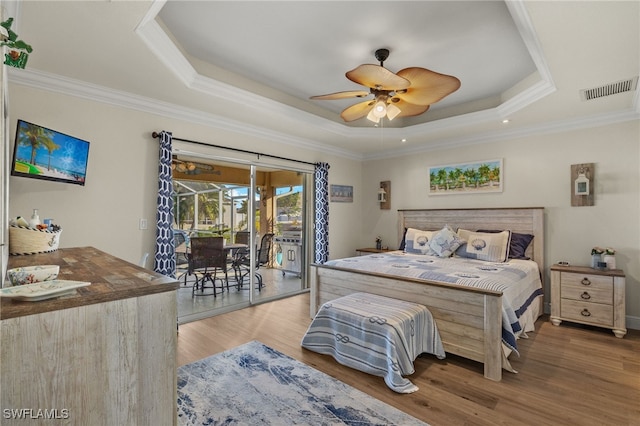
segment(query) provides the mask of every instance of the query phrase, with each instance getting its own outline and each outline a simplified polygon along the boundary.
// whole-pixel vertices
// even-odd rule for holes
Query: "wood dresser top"
[[[592,274],[606,276],[621,277],[625,277],[624,271],[620,269],[606,269],[602,270],[593,268],[586,266],[580,266],[553,264],[550,269],[554,271],[566,272],[582,274]]]
[[[179,286],[178,282],[174,279],[140,267],[92,247],[64,248],[50,253],[19,256],[10,256],[8,266],[10,268],[38,265],[60,265],[58,279],[91,282],[90,286],[78,288],[74,294],[37,302],[18,301],[0,297],[0,316],[1,320],[100,303],[142,296],[176,290]]]

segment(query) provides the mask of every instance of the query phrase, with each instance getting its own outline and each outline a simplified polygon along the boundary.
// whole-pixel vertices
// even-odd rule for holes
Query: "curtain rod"
[[[290,161],[310,165],[317,166],[319,163],[315,163],[278,156],[267,154],[246,150],[235,148],[212,144],[196,141],[174,137],[172,137],[172,140],[195,144],[205,146],[223,149],[254,155],[258,156],[258,160],[262,156],[276,159]],[[161,135],[159,133],[154,131],[152,134],[152,138],[157,138]]]

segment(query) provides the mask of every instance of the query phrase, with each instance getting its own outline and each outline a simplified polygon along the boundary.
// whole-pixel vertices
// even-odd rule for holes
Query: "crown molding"
[[[136,33],[156,57],[161,61],[163,65],[179,78],[182,83],[188,87],[192,84],[198,74],[193,67],[178,48],[171,40],[159,24],[155,21],[155,17],[165,3],[165,1],[156,0],[152,4],[149,10],[135,29]]]
[[[325,144],[320,147],[318,141],[297,137],[197,110],[60,76],[33,70],[20,70],[9,68],[8,72],[9,82],[44,90],[193,123],[316,151],[321,151],[357,161],[401,156],[447,148],[460,147],[537,134],[558,132],[604,125],[622,121],[637,119],[640,115],[639,90],[635,93],[632,110],[594,116],[586,118],[545,123],[518,129],[506,129],[439,140],[419,147],[396,148],[371,154],[363,154]],[[165,32],[155,18],[167,0],[154,0],[135,30],[151,51],[186,87],[226,101],[239,103],[250,109],[276,111],[306,126],[310,131],[327,132],[345,141],[346,146],[350,140],[377,137],[380,129],[376,127],[352,127],[326,119],[199,74]],[[505,2],[536,65],[540,80],[495,108],[432,121],[402,128],[384,128],[387,137],[426,138],[441,132],[500,120],[552,93],[556,89],[536,35],[522,0]]]
[[[23,69],[8,68],[8,79],[10,83],[61,94],[152,114],[202,125],[226,131],[242,134],[292,146],[318,151],[318,141],[294,137],[290,135],[201,111],[162,101],[108,88],[85,82],[43,72]],[[323,145],[322,151],[338,156],[355,160],[362,160],[362,155],[350,151],[327,145]]]
[[[152,5],[135,30],[147,46],[174,75],[188,88],[228,102],[237,103],[258,112],[263,110],[280,111],[290,119],[296,120],[308,127],[331,133],[343,138],[366,137],[375,132],[376,128],[353,127],[323,118],[290,106],[199,74],[157,21],[156,17],[167,0],[155,0]],[[472,113],[424,123],[401,128],[405,134],[428,134],[442,130],[458,128],[482,122],[482,120],[491,121],[504,118],[554,92],[556,89],[532,23],[522,0],[514,0],[505,2],[519,31],[537,69],[541,81],[501,104],[493,113]]]
[[[21,70],[8,67],[8,82],[40,90],[53,92],[110,105],[134,110],[246,135],[292,146],[318,151],[318,142],[313,140],[298,138],[282,133],[181,106],[60,76],[33,70]],[[397,157],[449,148],[455,148],[540,134],[547,134],[595,127],[640,119],[638,94],[636,90],[633,107],[624,111],[595,115],[587,117],[545,123],[528,127],[443,139],[425,146],[410,148],[396,148],[365,155],[327,145],[322,145],[322,151],[341,157],[358,161]],[[424,136],[437,131],[499,119],[501,115],[496,108],[449,118],[402,129],[398,128],[384,129],[388,137],[413,137]],[[374,137],[379,129],[349,128],[353,132],[347,137]]]
[[[135,30],[147,46],[163,64],[169,70],[188,88],[228,102],[238,103],[257,112],[266,110],[273,111],[281,111],[290,118],[301,121],[308,126],[313,126],[332,133],[342,137],[349,137],[350,127],[342,125],[245,90],[199,74],[175,44],[165,32],[155,18],[166,2],[165,0],[156,0]]]
[[[518,111],[547,96],[556,91],[556,88],[553,82],[548,80],[541,80],[495,108],[496,111],[500,118],[507,118]]]
[[[540,75],[542,80],[548,82],[551,86],[555,86],[553,82],[552,76],[545,58],[539,41],[532,22],[526,8],[524,0],[513,0],[509,1],[504,1],[510,13],[528,51]]]
[[[399,157],[444,149],[448,149],[502,141],[537,135],[551,134],[598,127],[636,120],[640,120],[640,112],[635,107],[627,110],[609,113],[597,114],[590,116],[544,123],[515,129],[509,129],[475,134],[473,135],[439,140],[437,143],[411,148],[387,150],[364,156],[364,161]]]

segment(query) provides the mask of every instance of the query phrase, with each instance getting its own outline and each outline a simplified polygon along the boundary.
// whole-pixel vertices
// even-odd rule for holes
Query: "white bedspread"
[[[302,346],[315,352],[331,355],[342,364],[370,374],[383,377],[388,387],[399,393],[413,393],[419,388],[402,376],[412,374],[414,370],[413,361],[422,353],[434,354],[439,358],[444,358],[445,354],[436,325],[428,309],[423,305],[365,293],[356,293],[325,303],[319,310],[302,340]]]
[[[503,311],[502,340],[507,350],[517,351],[516,339],[525,332],[533,330],[533,324],[525,324],[521,322],[531,316],[522,314],[531,306],[535,299],[543,295],[538,265],[533,261],[512,259],[503,263],[496,263],[456,257],[446,258],[425,255],[411,254],[396,251],[387,253],[362,256],[328,261],[325,265],[384,274],[390,276],[408,277],[438,282],[450,283],[502,292]]]

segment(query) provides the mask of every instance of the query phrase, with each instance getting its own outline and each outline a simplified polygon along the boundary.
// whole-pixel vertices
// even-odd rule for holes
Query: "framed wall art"
[[[330,202],[353,202],[353,186],[343,185],[330,185]]]
[[[595,186],[595,163],[571,164],[571,206],[594,206],[595,204],[594,190]]]
[[[446,165],[429,167],[429,195],[470,194],[498,192],[503,192],[503,159],[490,160]]]

